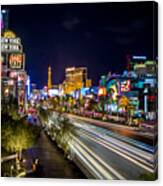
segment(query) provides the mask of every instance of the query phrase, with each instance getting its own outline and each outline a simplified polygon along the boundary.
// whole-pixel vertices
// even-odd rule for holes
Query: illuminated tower
[[[4,9],[2,10],[1,11],[1,30],[2,34],[5,30],[8,30],[9,26],[9,10]]]
[[[48,70],[48,89],[51,89],[52,86],[51,81],[51,67],[49,65]]]

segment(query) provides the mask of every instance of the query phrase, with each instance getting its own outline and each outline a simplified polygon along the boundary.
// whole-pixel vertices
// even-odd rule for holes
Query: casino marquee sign
[[[24,70],[24,66],[25,56],[23,53],[11,53],[13,54],[9,54],[8,59],[8,68],[11,70]]]
[[[15,33],[11,31],[7,30],[9,31],[5,31],[1,38],[1,52],[4,53],[20,52],[22,52],[22,48],[21,39],[18,37],[16,37]]]
[[[23,52],[23,48],[21,43],[21,39],[18,37],[16,37],[16,34],[10,30],[6,30],[2,35],[1,42],[1,49],[2,55],[6,56],[7,64],[8,69],[13,70],[24,70],[25,62],[25,54]]]

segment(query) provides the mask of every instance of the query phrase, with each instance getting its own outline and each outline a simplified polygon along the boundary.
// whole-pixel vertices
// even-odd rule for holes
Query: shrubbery
[[[3,102],[2,100],[1,125],[1,144],[2,150],[4,150],[8,152],[8,153],[12,153],[19,152],[32,146],[35,142],[39,134],[40,130],[37,126],[33,126],[28,123],[25,118],[21,118],[18,113],[18,107],[17,102],[16,100],[12,98],[7,102]]]
[[[2,148],[11,153],[18,152],[19,152],[32,146],[33,146],[39,134],[40,130],[37,126],[35,126],[28,124],[26,120],[24,118],[19,120],[14,120],[11,116],[7,116],[7,114],[2,114],[1,134],[1,142]]]

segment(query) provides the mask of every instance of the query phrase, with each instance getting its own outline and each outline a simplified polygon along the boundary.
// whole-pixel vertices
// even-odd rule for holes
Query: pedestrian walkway
[[[74,163],[70,161],[65,158],[63,153],[47,136],[44,132],[43,130],[40,135],[40,137],[37,143],[34,147],[27,150],[28,151],[23,152],[23,156],[26,160],[26,161],[25,165],[26,169],[30,171],[30,174],[27,174],[27,177],[35,177],[35,175],[31,173],[33,159],[38,158],[42,167],[42,171],[40,177],[38,174],[37,177],[54,178],[65,178],[82,179],[86,178],[80,170]]]

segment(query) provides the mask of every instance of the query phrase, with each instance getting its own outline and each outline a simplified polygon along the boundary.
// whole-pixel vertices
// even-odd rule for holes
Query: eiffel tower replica
[[[48,70],[48,89],[51,89],[52,87],[51,74],[51,67],[49,65]]]

